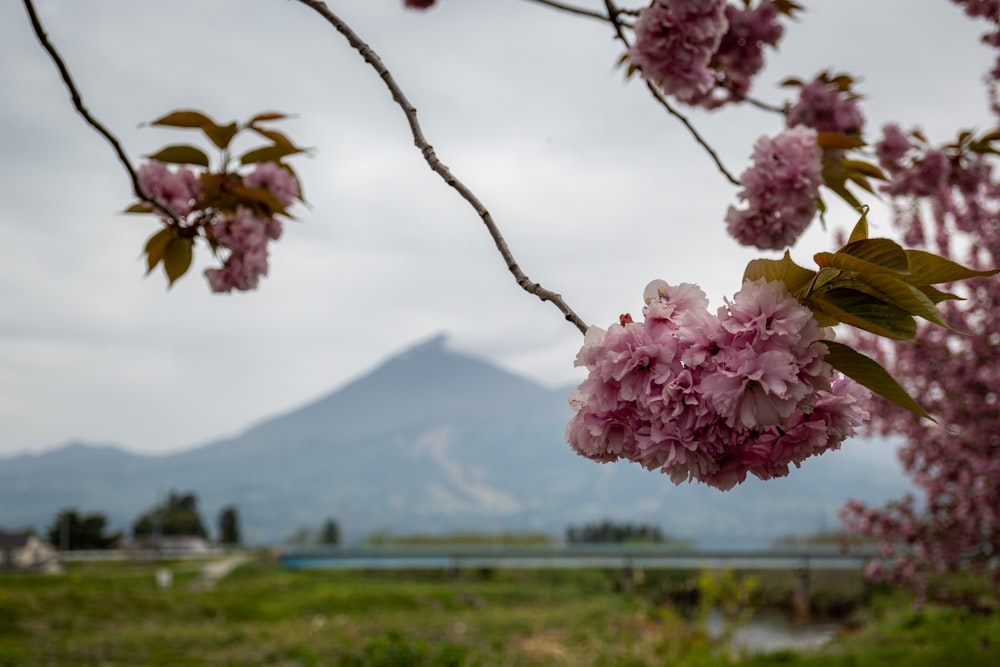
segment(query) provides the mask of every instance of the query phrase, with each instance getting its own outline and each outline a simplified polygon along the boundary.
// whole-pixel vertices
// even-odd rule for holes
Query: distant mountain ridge
[[[421,532],[544,530],[559,537],[567,526],[607,518],[660,525],[667,534],[701,540],[761,540],[835,527],[835,513],[849,496],[880,503],[911,488],[899,469],[859,461],[845,453],[832,453],[808,462],[786,478],[765,483],[753,480],[725,494],[700,485],[673,486],[666,477],[626,464],[599,465],[576,456],[562,438],[569,412],[565,391],[554,391],[482,360],[449,349],[444,336],[434,337],[388,359],[369,373],[304,406],[253,425],[238,436],[167,456],[138,456],[111,445],[71,444],[51,452],[0,459],[0,527],[44,529],[63,506],[106,513],[116,527],[128,530],[133,519],[172,489],[197,493],[206,523],[214,528],[220,507],[236,504],[246,540],[253,543],[277,542],[302,528],[317,529],[329,516],[338,519],[349,541],[374,531]]]

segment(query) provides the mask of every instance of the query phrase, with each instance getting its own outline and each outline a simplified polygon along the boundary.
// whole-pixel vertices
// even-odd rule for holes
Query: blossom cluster
[[[748,204],[746,209],[729,208],[726,218],[728,232],[741,243],[764,249],[780,249],[793,244],[818,211],[819,186],[822,182],[822,155],[817,143],[816,130],[802,126],[796,126],[781,133],[773,138],[761,137],[755,145],[751,166],[740,177],[742,188],[737,196]]]
[[[707,108],[715,108],[729,102],[741,100],[749,91],[753,78],[763,67],[763,50],[765,46],[775,46],[784,31],[778,20],[778,11],[772,2],[764,0],[755,7],[730,5],[723,0],[658,0],[640,12],[635,25],[635,40],[628,53],[628,60],[640,69],[642,76],[682,102]]]
[[[706,297],[697,285],[653,281],[646,289],[642,323],[626,316],[606,330],[594,326],[588,330],[575,364],[589,369],[588,378],[570,395],[570,404],[576,413],[567,426],[566,438],[574,450],[587,458],[604,462],[625,459],[669,475],[674,483],[696,480],[724,490],[744,481],[748,472],[762,479],[787,475],[790,465],[839,446],[868,417],[864,405],[870,393],[851,380],[838,376],[824,360],[828,350],[810,310],[799,304],[782,282],[746,281],[741,290],[712,316]]]
[[[764,46],[775,47],[783,34],[784,28],[778,21],[778,11],[772,2],[764,0],[754,8],[727,5],[725,9],[728,27],[712,60],[712,64],[717,70],[721,85],[714,93],[699,100],[699,105],[708,108],[715,108],[727,102],[739,101],[749,92],[754,78],[764,66]]]
[[[882,551],[865,572],[874,579],[912,586],[925,598],[954,598],[953,593],[931,586],[935,573],[961,570],[988,573],[1000,591],[1000,487],[1000,362],[1000,284],[995,278],[968,281],[971,299],[940,304],[946,323],[968,335],[952,336],[938,326],[919,329],[914,344],[891,346],[860,337],[851,345],[884,362],[895,377],[904,378],[909,391],[940,423],[933,424],[885,404],[874,403],[871,425],[880,433],[906,436],[897,453],[903,468],[920,491],[921,504],[906,496],[878,508],[851,501],[841,513],[848,530],[879,540]],[[934,246],[944,256],[961,248],[969,265],[984,268],[1000,266],[1000,182],[987,159],[989,145],[974,150],[974,138],[966,137],[946,146],[932,146],[918,133],[906,133],[896,125],[887,125],[876,147],[879,164],[891,179],[881,188],[890,198],[897,222],[909,246]]]
[[[850,91],[849,85],[840,85],[835,81],[828,80],[826,76],[821,76],[800,86],[798,101],[788,109],[786,120],[788,127],[799,125],[809,127],[821,132],[833,132],[847,134],[861,134],[864,126],[864,118],[857,101],[857,96]]]
[[[960,5],[968,16],[972,18],[984,18],[992,23],[992,31],[983,35],[982,40],[987,45],[1000,49],[1000,0],[951,0],[956,4]],[[1000,55],[999,53],[988,76],[994,85],[1000,80]],[[994,100],[994,107],[997,108],[997,100]]]
[[[636,38],[628,53],[629,61],[639,67],[644,78],[657,84],[667,93],[684,102],[692,103],[708,94],[716,84],[715,72],[710,66],[712,57],[717,50],[728,27],[724,0],[658,0],[640,13],[635,25]]]
[[[987,158],[989,151],[977,152],[959,142],[943,147],[928,146],[923,138],[904,132],[895,123],[883,127],[883,135],[875,146],[879,164],[890,178],[882,188],[883,192],[894,199],[906,242],[915,246],[924,245],[928,226],[934,229],[933,240],[939,253],[946,254],[951,252],[950,239],[957,233],[970,237],[972,252],[967,259],[972,265],[991,265],[1000,257],[1000,237],[996,232],[996,221],[1000,215],[1000,185]],[[930,205],[925,208],[931,215],[931,226],[924,223],[921,206],[915,205],[922,201]],[[984,264],[982,253],[986,253],[989,260]]]
[[[221,250],[226,253],[221,267],[205,269],[205,274],[211,288],[215,292],[256,289],[260,278],[268,273],[268,242],[279,239],[282,232],[282,223],[266,203],[268,196],[283,207],[291,206],[300,193],[298,180],[287,168],[276,162],[259,162],[247,175],[227,174],[222,178],[222,190],[240,190],[264,193],[264,197],[254,197],[244,203],[237,204],[233,210],[225,210],[203,201],[203,180],[187,167],[172,169],[162,162],[149,161],[138,169],[139,184],[144,192],[173,215],[190,236],[204,235],[217,253]],[[164,223],[169,225],[174,223],[163,211],[157,211]],[[255,200],[261,203],[256,206],[249,205]]]

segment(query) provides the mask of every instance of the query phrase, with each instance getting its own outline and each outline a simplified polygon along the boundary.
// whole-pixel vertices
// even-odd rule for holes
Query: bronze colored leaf
[[[916,332],[916,324],[913,316],[901,308],[854,289],[840,288],[806,298],[802,303],[812,310],[836,319],[840,322],[862,329],[883,337],[904,340],[914,340]]]
[[[242,165],[273,161],[277,161],[284,157],[295,154],[304,152],[304,149],[298,148],[293,145],[289,145],[273,144],[248,151],[239,158]]]
[[[186,128],[200,128],[206,125],[215,125],[214,121],[209,117],[201,112],[193,110],[181,110],[172,112],[154,121],[150,124],[154,126],[164,126]]]
[[[173,236],[167,243],[163,253],[163,260],[164,270],[168,278],[169,286],[187,272],[191,265],[193,256],[193,239]]]
[[[232,140],[239,130],[238,125],[234,122],[223,126],[218,125],[214,123],[203,125],[201,128],[204,133],[214,145],[223,150],[227,148]]]
[[[975,277],[987,277],[1000,273],[1000,269],[981,271],[968,268],[948,259],[933,254],[929,252],[909,248],[905,252],[907,256],[911,274],[906,279],[910,284],[920,286],[963,280]]]
[[[825,340],[821,343],[826,345],[829,351],[825,360],[834,368],[880,396],[922,417],[935,421],[882,366],[872,359],[843,344],[832,341]]]
[[[146,255],[147,271],[147,275],[162,261],[167,245],[174,236],[173,229],[168,226],[162,228],[148,239],[144,247],[144,252]]]
[[[782,281],[791,294],[796,295],[806,290],[813,280],[817,273],[798,266],[791,258],[790,254],[787,250],[781,260],[761,259],[755,259],[748,263],[743,276],[743,281],[754,280],[762,278],[768,281]]]
[[[837,253],[849,255],[878,266],[883,267],[897,273],[907,273],[909,269],[909,261],[904,249],[892,240],[883,238],[876,238],[852,242],[841,248]]]
[[[184,165],[195,165],[207,168],[209,165],[209,159],[207,155],[197,147],[189,145],[172,145],[166,147],[155,153],[147,156],[149,159],[165,163]]]

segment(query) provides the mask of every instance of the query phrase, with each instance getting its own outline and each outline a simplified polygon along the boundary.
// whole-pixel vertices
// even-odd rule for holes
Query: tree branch
[[[427,140],[417,119],[417,112],[377,54],[349,26],[330,10],[322,0],[299,0],[300,3],[314,10],[329,22],[379,75],[391,93],[392,98],[405,114],[415,144],[422,154],[429,167],[470,204],[482,220],[511,273],[520,287],[543,301],[550,301],[562,312],[566,320],[573,324],[584,334],[588,326],[566,303],[559,294],[553,292],[530,280],[518,265],[490,213],[470,189],[451,172],[437,157],[433,148]]]
[[[605,22],[609,22],[609,17],[599,12],[576,7],[568,4],[551,0],[526,0],[558,10],[577,15],[596,19]]]
[[[673,116],[682,123],[694,139],[708,154],[724,177],[733,185],[740,185],[740,181],[733,176],[724,165],[717,153],[700,134],[687,117],[672,106],[663,92],[654,84],[647,80],[645,81],[647,88],[653,96],[669,114]],[[630,48],[630,44],[624,32],[622,24],[618,17],[621,11],[612,0],[604,0],[608,13],[608,17],[615,30],[618,40],[622,42],[626,49]]]
[[[147,195],[142,188],[136,171],[116,136],[95,118],[90,113],[84,106],[81,96],[64,62],[48,38],[34,7],[32,0],[23,0],[33,31],[41,45],[53,60],[69,92],[74,107],[87,123],[109,142],[130,178],[135,196],[164,214],[180,228],[181,223],[173,212]]]

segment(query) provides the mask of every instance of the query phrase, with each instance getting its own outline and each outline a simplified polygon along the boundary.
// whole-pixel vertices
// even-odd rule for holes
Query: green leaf
[[[878,395],[922,417],[935,421],[882,366],[872,359],[843,344],[833,341],[825,340],[821,343],[827,346],[828,353],[825,359],[832,367]]]
[[[883,238],[876,238],[852,242],[841,248],[837,253],[849,255],[875,265],[900,273],[909,273],[909,261],[904,249],[892,240]]]
[[[852,182],[871,194],[875,195],[876,194],[870,182],[867,177],[858,174],[854,172],[850,172],[848,178]]]
[[[207,168],[209,165],[209,159],[207,155],[197,147],[189,145],[172,145],[165,147],[156,153],[147,156],[149,159],[165,163],[185,165],[197,165]]]
[[[193,255],[193,239],[173,236],[167,243],[163,253],[163,265],[170,285],[186,273],[191,266]]]
[[[913,249],[906,249],[906,253],[911,274],[906,279],[910,284],[920,286],[963,280],[975,277],[987,277],[1000,273],[1000,269],[980,271],[965,267],[957,263],[929,252]]]
[[[780,281],[784,283],[791,294],[795,295],[808,288],[817,273],[799,266],[791,259],[790,253],[786,250],[782,260],[756,259],[748,263],[743,276],[743,282],[762,278],[768,281]]]
[[[873,288],[874,292],[868,293],[902,309],[911,314],[925,319],[945,328],[950,328],[941,318],[932,300],[917,288],[892,275],[873,273],[856,275],[857,280]]]
[[[200,128],[206,125],[215,125],[214,121],[206,115],[200,112],[192,110],[182,110],[169,113],[149,124],[156,126],[164,126],[186,128]]]
[[[965,300],[961,297],[950,293],[944,292],[932,286],[926,285],[920,285],[914,287],[919,290],[932,301],[932,303],[936,304],[946,300]]]
[[[815,294],[803,300],[803,304],[815,312],[826,315],[838,321],[870,332],[883,337],[904,340],[914,340],[916,332],[916,324],[912,315],[900,308],[858,290],[846,288],[835,288],[821,294]]]
[[[822,252],[813,256],[817,265],[823,268],[829,268],[858,273],[878,273],[894,275],[903,275],[900,270],[860,258],[851,254],[841,251],[836,253]],[[862,243],[868,243],[868,241],[863,241]]]
[[[147,271],[147,275],[162,261],[167,244],[174,238],[174,230],[168,226],[162,228],[148,239],[144,247],[144,252],[146,255]]]
[[[856,172],[865,176],[882,180],[888,180],[883,171],[876,165],[865,161],[857,160],[844,160],[843,164],[850,170]]]
[[[823,159],[823,167],[822,176],[824,185],[839,196],[853,208],[860,212],[865,206],[848,190],[846,186],[849,174],[843,165],[842,160],[830,155],[826,155]]]
[[[304,152],[304,150],[291,145],[275,144],[253,149],[240,156],[240,161],[242,165],[273,161],[277,161],[284,157],[295,154]]]
[[[848,245],[860,241],[868,239],[869,231],[867,220],[868,210],[866,206],[861,216],[852,231],[848,241]]]

